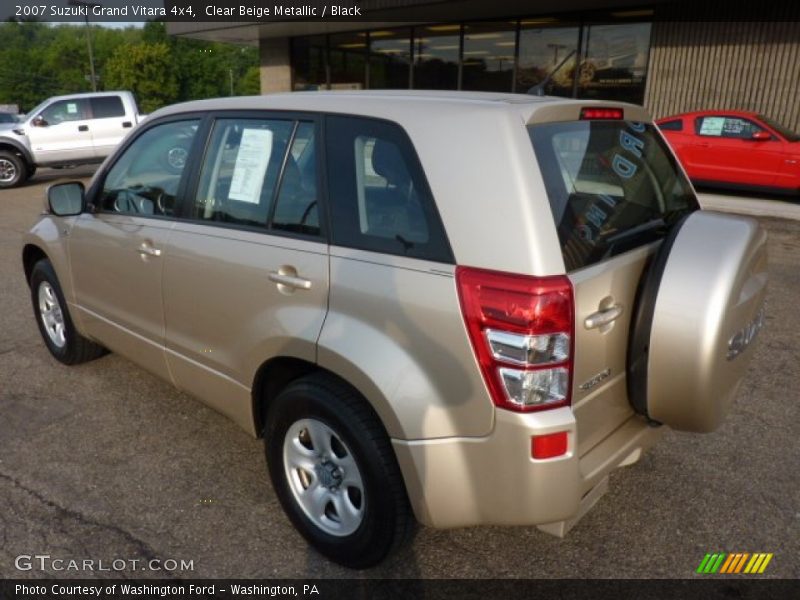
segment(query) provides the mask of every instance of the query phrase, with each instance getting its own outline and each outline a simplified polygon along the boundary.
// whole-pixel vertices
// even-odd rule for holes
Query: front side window
[[[64,100],[55,102],[44,109],[40,115],[48,125],[57,125],[63,122],[82,120],[86,118],[86,102],[82,99],[73,99],[69,100]]]
[[[751,139],[753,134],[765,130],[750,120],[738,117],[707,116],[698,118],[696,126],[698,134],[702,136],[741,139]]]
[[[199,124],[198,119],[165,123],[150,128],[137,137],[111,168],[105,178],[99,200],[99,208],[103,211],[142,216],[173,216],[178,188],[191,146]]]
[[[371,119],[344,117],[329,117],[327,122],[328,166],[334,244],[443,262],[450,262],[450,250],[423,173],[410,141],[403,130],[396,124]]]
[[[262,228],[266,228],[275,193],[284,164],[288,144],[295,124],[290,120],[225,118],[216,120],[208,150],[204,159],[192,215],[194,219]]]
[[[556,224],[566,268],[570,271],[602,261],[606,258],[662,238],[674,223],[686,214],[699,208],[690,186],[653,125],[630,121],[577,121],[534,125],[528,128]]]

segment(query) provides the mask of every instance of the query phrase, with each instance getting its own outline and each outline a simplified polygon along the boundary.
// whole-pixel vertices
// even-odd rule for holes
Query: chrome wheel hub
[[[356,531],[363,521],[365,504],[363,479],[355,459],[338,434],[326,424],[316,419],[300,419],[287,430],[283,446],[284,467],[291,492],[298,505],[315,526],[327,533],[339,537],[349,535]]]
[[[38,291],[38,298],[40,317],[46,333],[50,340],[56,347],[61,348],[65,347],[66,341],[64,319],[63,313],[57,296],[53,288],[49,282],[44,281],[40,283]]]
[[[3,158],[0,158],[0,181],[7,182],[12,181],[17,175],[17,171],[16,167],[13,162]]]

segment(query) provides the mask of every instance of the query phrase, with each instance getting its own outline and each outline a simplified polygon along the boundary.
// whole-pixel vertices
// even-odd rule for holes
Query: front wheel
[[[67,365],[79,364],[97,358],[106,352],[104,348],[80,335],[75,328],[71,318],[57,277],[49,260],[43,259],[34,266],[30,280],[31,297],[34,311],[41,335],[48,349],[54,358]]]
[[[28,178],[28,169],[21,158],[12,152],[6,151],[0,151],[0,189],[5,188],[10,188],[21,184]]]
[[[351,568],[367,568],[380,562],[406,541],[413,527],[413,521],[401,475],[386,432],[372,410],[354,390],[328,375],[312,375],[293,382],[276,397],[268,413],[265,447],[270,476],[277,495],[288,517],[308,542],[329,559]]]

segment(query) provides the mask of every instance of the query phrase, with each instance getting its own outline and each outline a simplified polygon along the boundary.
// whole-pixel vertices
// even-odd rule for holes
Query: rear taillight
[[[586,107],[581,109],[580,114],[580,120],[622,120],[624,116],[624,111],[620,108],[592,107]]]
[[[520,412],[548,409],[568,405],[571,394],[574,308],[572,285],[566,276],[536,277],[462,267],[456,267],[456,277],[462,311],[470,338],[485,381],[496,406]]]

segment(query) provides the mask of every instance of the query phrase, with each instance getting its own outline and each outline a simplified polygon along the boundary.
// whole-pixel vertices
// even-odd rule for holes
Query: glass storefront
[[[458,90],[458,87],[461,25],[446,24],[415,28],[413,40],[413,57],[414,61],[413,80],[412,86],[416,89]]]
[[[626,101],[642,103],[648,61],[651,23],[637,23],[635,24],[593,25],[585,29],[585,50],[579,76],[578,97]]]
[[[463,39],[462,78],[461,90],[512,92],[513,88],[515,61],[516,33],[516,22],[487,22],[464,25]]]
[[[406,89],[410,86],[411,78],[411,28],[390,30],[379,30],[369,32],[369,87],[373,89]]]
[[[643,101],[647,70],[651,24],[647,22],[600,22],[575,18],[564,20],[552,16],[513,20],[455,24],[441,24],[292,38],[291,53],[295,90],[326,89],[409,89],[471,90],[524,93],[537,85],[547,94],[568,97],[610,99],[639,103]]]
[[[368,42],[366,32],[329,35],[329,51],[330,89],[362,89],[366,87],[366,67]]]
[[[581,28],[575,25],[548,26],[545,19],[535,20],[520,21],[519,54],[519,66],[517,70],[517,91],[525,93],[534,86],[543,85],[546,94],[559,96],[572,97],[574,93],[573,78],[579,47]]]

